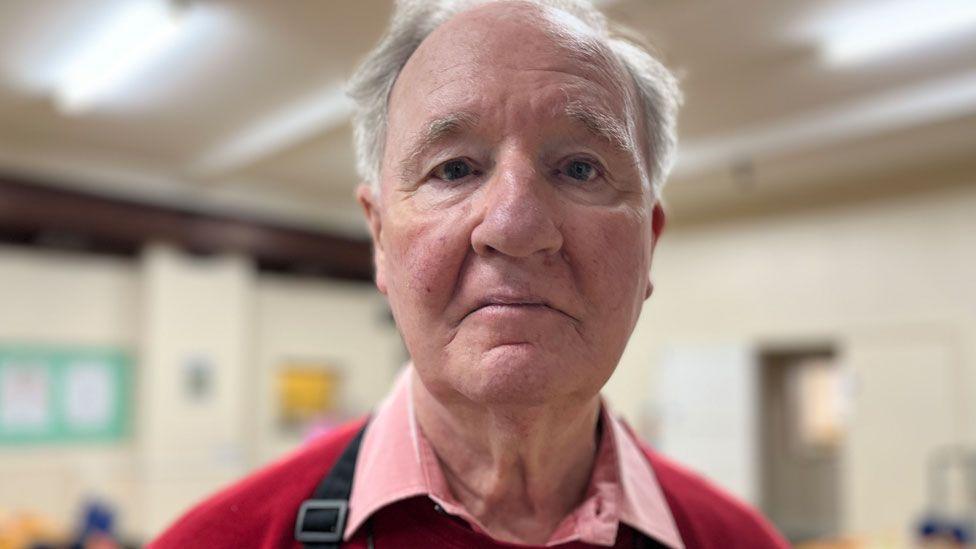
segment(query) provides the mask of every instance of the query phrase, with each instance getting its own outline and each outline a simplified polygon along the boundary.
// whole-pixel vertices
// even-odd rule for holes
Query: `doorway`
[[[835,350],[829,346],[809,348],[780,348],[760,352],[760,412],[759,416],[760,476],[760,503],[762,510],[792,543],[834,537],[840,532],[840,458],[844,437],[845,398],[843,377]]]

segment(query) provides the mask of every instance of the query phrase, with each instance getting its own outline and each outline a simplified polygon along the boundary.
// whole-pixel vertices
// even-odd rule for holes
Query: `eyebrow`
[[[565,115],[579,122],[594,136],[601,140],[609,142],[614,148],[623,153],[636,156],[636,148],[631,137],[624,124],[616,118],[600,109],[594,108],[582,102],[574,101],[565,106]]]
[[[414,135],[413,142],[407,154],[399,164],[401,174],[408,174],[414,169],[419,158],[429,149],[440,142],[476,127],[479,120],[478,116],[469,112],[454,112],[433,119],[421,130]]]

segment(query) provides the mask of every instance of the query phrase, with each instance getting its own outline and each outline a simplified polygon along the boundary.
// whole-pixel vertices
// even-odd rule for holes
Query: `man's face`
[[[556,43],[546,33],[523,22],[540,18],[537,9],[487,6],[461,14],[438,28],[409,59],[392,90],[379,197],[361,187],[360,199],[366,209],[376,248],[377,285],[388,297],[395,319],[424,385],[441,398],[484,404],[536,405],[593,398],[614,370],[650,289],[649,271],[655,235],[652,226],[653,201],[641,175],[647,161],[636,152],[642,146],[629,84],[622,84],[616,69],[597,56],[586,57]]]

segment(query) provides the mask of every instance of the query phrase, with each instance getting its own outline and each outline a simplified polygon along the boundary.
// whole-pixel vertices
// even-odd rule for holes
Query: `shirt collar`
[[[377,409],[364,435],[355,471],[344,538],[348,540],[370,516],[387,505],[415,496],[426,495],[448,512],[464,519],[476,530],[483,531],[477,521],[453,498],[432,448],[417,425],[412,400],[413,366],[408,364],[399,375],[392,391]],[[683,549],[682,541],[657,479],[643,452],[622,422],[611,414],[606,404],[601,401],[602,434],[593,472],[585,501],[556,528],[547,545],[554,545],[577,540],[598,545],[612,546],[615,542],[619,523],[624,523],[673,549]]]

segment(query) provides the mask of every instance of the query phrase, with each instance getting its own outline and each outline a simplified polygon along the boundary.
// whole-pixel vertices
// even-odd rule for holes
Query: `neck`
[[[412,387],[415,413],[418,424],[437,455],[446,480],[454,496],[491,536],[501,541],[543,545],[564,518],[584,499],[595,457],[597,445],[596,431],[599,414],[599,401],[596,395],[585,403],[525,407],[521,408],[481,406],[462,401],[442,402],[429,392],[414,371]]]

